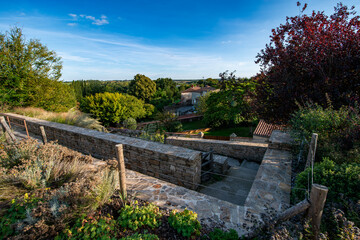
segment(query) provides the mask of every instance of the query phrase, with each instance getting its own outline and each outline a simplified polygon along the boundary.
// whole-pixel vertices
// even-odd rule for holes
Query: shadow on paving
[[[229,202],[238,205],[243,206],[250,190],[257,173],[260,164],[245,160],[240,164],[228,164],[231,166],[229,170],[227,175],[221,180],[214,183],[208,184],[204,184],[207,186],[201,188],[198,192]],[[231,159],[234,163],[235,159]]]

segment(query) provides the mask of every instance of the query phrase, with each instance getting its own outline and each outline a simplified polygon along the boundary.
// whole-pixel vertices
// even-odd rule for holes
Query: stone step
[[[241,163],[241,167],[244,168],[251,169],[257,171],[260,165],[259,163],[249,161],[245,160]]]
[[[246,168],[238,167],[233,167],[229,169],[228,176],[235,178],[250,180],[253,180],[255,177],[257,173],[257,170],[250,169]]]

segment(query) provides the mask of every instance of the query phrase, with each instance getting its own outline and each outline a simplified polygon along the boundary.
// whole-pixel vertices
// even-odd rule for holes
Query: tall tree
[[[138,74],[134,76],[134,80],[131,81],[129,85],[129,93],[134,96],[138,98],[147,102],[148,102],[155,93],[156,91],[156,83],[149,78],[144,75]]]
[[[253,118],[250,106],[250,100],[249,95],[255,88],[255,83],[252,79],[242,78],[237,78],[233,72],[229,74],[227,71],[220,74],[221,79],[219,82],[222,91],[209,93],[200,100],[200,111],[204,111],[204,120],[206,124],[212,127],[220,127],[222,126],[238,124],[246,120],[250,120]],[[205,105],[204,101],[205,98]]]
[[[257,77],[258,84],[256,89],[257,101],[254,105],[261,117],[271,121],[287,121],[292,113],[299,108],[296,104],[304,104],[309,101],[325,106],[330,98],[334,107],[338,108],[342,105],[348,103],[349,99],[359,97],[360,89],[360,22],[359,18],[354,11],[354,7],[350,9],[342,4],[338,4],[333,15],[328,16],[321,12],[314,12],[310,15],[302,15],[287,18],[285,23],[272,30],[269,43],[257,56],[256,62],[261,64],[262,72]]]
[[[50,50],[38,40],[32,40],[26,41],[21,29],[16,26],[4,34],[0,33],[0,94],[1,96],[0,101],[4,104],[25,106],[29,105],[39,107],[43,107],[48,110],[63,111],[75,105],[75,99],[73,90],[68,86],[58,81],[61,75],[62,63],[60,59],[55,52]]]

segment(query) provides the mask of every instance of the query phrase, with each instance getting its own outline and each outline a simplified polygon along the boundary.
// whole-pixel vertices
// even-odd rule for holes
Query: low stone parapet
[[[60,144],[81,152],[87,154],[104,159],[110,159],[116,157],[115,149],[115,145],[120,144],[124,144],[124,153],[126,168],[134,170],[145,174],[151,176],[162,179],[175,184],[193,189],[195,189],[200,182],[201,166],[201,159],[200,152],[180,147],[134,138],[87,129],[69,125],[52,122],[10,113],[0,114],[11,119],[11,122],[17,122],[21,123],[25,118],[29,132],[39,135],[41,135],[40,126],[44,126],[47,137],[49,141],[56,141]]]
[[[166,144],[188,148],[201,151],[207,152],[212,150],[217,154],[239,159],[253,161],[257,162],[261,162],[268,145],[267,143],[252,142],[246,141],[247,142],[233,141],[227,141],[213,140],[193,138],[177,137],[171,136],[166,139]]]

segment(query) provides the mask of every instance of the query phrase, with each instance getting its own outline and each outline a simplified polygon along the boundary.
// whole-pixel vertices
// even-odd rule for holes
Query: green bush
[[[200,223],[197,219],[197,214],[194,212],[187,209],[181,212],[178,212],[174,209],[170,214],[168,221],[171,227],[178,231],[177,232],[183,236],[188,238],[192,237],[195,238],[195,237],[200,235],[200,231],[201,227]]]
[[[159,240],[158,236],[157,236],[153,234],[142,234],[136,233],[133,235],[121,238],[120,240]]]
[[[33,196],[29,197],[28,193],[26,193],[22,199],[14,199],[11,201],[11,205],[10,207],[0,219],[0,239],[4,239],[9,236],[11,236],[15,233],[15,229],[13,225],[28,217],[28,218],[32,218],[29,216],[29,212],[35,207],[40,200],[40,199]]]
[[[63,233],[59,234],[55,239],[56,240],[71,239],[75,240],[76,239],[82,240],[83,239],[99,239],[103,240],[108,239],[115,239],[115,231],[116,221],[109,214],[107,217],[103,216],[95,216],[95,217],[83,215],[79,218],[78,218],[73,226],[64,230]]]
[[[337,163],[351,163],[353,162],[360,163],[360,117],[357,108],[345,107],[344,105],[340,110],[335,110],[331,107],[325,109],[316,104],[301,108],[293,115],[289,123],[292,127],[292,134],[296,140],[300,140],[304,138],[310,141],[311,135],[313,133],[318,133],[318,142],[316,156],[317,161],[320,161],[322,158],[327,157]]]
[[[160,222],[161,214],[159,208],[154,205],[151,204],[144,206],[139,207],[135,201],[135,207],[132,205],[126,205],[119,211],[119,215],[120,215],[118,219],[119,224],[124,228],[128,228],[132,230],[136,230],[144,226],[147,226],[153,229],[160,226],[161,220]]]
[[[123,124],[125,128],[133,130],[136,130],[137,126],[137,123],[135,119],[133,118],[129,118],[125,120],[124,120]]]
[[[356,201],[360,198],[360,193],[359,189],[360,183],[360,164],[353,163],[351,164],[344,164],[338,165],[334,162],[328,159],[329,158],[324,158],[323,161],[314,165],[314,183],[322,184],[328,187],[329,191],[327,197],[327,201],[334,202],[338,201],[341,194],[345,198],[352,199]],[[296,177],[295,186],[292,193],[295,201],[303,200],[305,197],[305,191],[299,189],[307,189],[308,185],[308,174],[311,179],[311,168],[307,168],[306,170],[301,173]]]
[[[227,232],[222,231],[221,229],[215,228],[211,233],[210,231],[209,236],[211,240],[237,240],[239,237],[237,232],[233,229],[231,229]]]
[[[324,108],[316,104],[314,105],[309,105],[306,107],[302,107],[296,112],[292,116],[290,123],[293,131],[293,135],[299,138],[304,136],[307,140],[311,138],[312,133],[318,133],[320,138],[327,138],[331,133],[338,132],[343,128],[348,125],[347,118],[350,112],[348,108],[344,107],[339,110],[334,110],[332,107]]]
[[[138,119],[146,116],[146,111],[144,107],[144,101],[140,100],[133,96],[117,93],[98,93],[94,95],[89,96],[84,99],[81,104],[81,109],[85,112],[91,113],[95,117],[99,119],[103,124],[107,126],[122,122],[126,119],[131,118]]]

